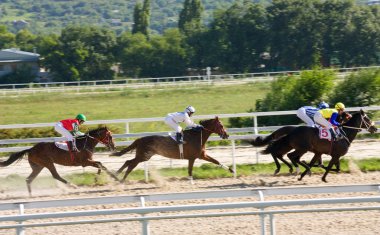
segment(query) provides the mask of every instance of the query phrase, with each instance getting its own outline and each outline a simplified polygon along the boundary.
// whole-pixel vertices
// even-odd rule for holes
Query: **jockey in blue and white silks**
[[[176,139],[178,144],[183,144],[183,141],[182,128],[179,123],[185,123],[186,127],[197,127],[198,125],[193,122],[190,118],[193,114],[195,112],[195,108],[191,106],[189,106],[184,110],[186,111],[182,112],[169,113],[164,120],[166,124],[173,128],[176,132]]]
[[[315,127],[314,117],[315,113],[322,109],[329,108],[329,106],[327,103],[323,102],[320,102],[317,107],[309,106],[304,106],[298,109],[296,114],[297,114],[298,117],[308,125],[306,126]]]

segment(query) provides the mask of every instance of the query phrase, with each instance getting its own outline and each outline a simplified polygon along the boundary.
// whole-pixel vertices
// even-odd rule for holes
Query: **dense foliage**
[[[31,16],[35,12],[39,12],[41,16],[48,11],[53,11],[52,5],[61,7],[53,10],[61,10],[62,17],[66,17],[69,11],[74,18],[76,13],[93,14],[91,19],[95,19],[101,8],[102,18],[112,19],[107,10],[112,9],[116,12],[124,12],[126,5],[134,10],[134,30],[113,30],[95,22],[88,25],[71,20],[69,25],[65,25],[59,34],[33,34],[34,28],[30,26],[15,33],[4,26],[0,27],[0,48],[18,47],[22,50],[29,51],[36,49],[43,59],[42,65],[49,69],[55,81],[74,81],[81,80],[114,79],[115,72],[110,68],[114,65],[119,76],[146,77],[180,76],[187,75],[190,68],[198,75],[208,66],[221,73],[238,73],[262,71],[295,70],[337,66],[345,67],[374,65],[380,63],[380,6],[357,5],[353,0],[273,0],[270,4],[265,1],[236,1],[228,7],[214,11],[214,18],[206,18],[212,1],[216,7],[220,5],[213,1],[186,0],[178,12],[172,14],[180,18],[180,24],[173,25],[171,29],[162,30],[161,34],[154,33],[155,11],[157,4],[169,3],[175,5],[179,2],[166,0],[157,1],[142,0],[133,5],[131,1],[118,2],[113,5],[99,1],[51,1],[47,3],[43,0],[33,2],[41,7],[28,8],[24,1],[8,1],[1,5],[1,14],[0,19],[4,21],[10,13],[11,6],[30,10]],[[0,79],[0,83],[6,83],[5,79]],[[43,22],[42,17],[35,22]]]
[[[328,103],[332,106],[337,102],[342,102],[348,107],[367,106],[379,104],[380,100],[380,69],[374,70],[363,70],[353,73],[337,84],[333,86],[333,82],[336,78],[336,75],[330,71],[317,69],[310,71],[305,71],[301,73],[300,77],[294,76],[283,77],[279,79],[271,84],[271,90],[264,99],[260,99],[256,101],[256,109],[247,110],[249,112],[256,111],[260,112],[264,111],[295,110],[302,106],[311,105],[316,106],[320,101],[324,101]],[[301,121],[293,115],[289,116],[260,117],[259,123],[267,125],[297,124]],[[252,126],[252,120],[247,118],[231,118],[229,121],[231,126]]]

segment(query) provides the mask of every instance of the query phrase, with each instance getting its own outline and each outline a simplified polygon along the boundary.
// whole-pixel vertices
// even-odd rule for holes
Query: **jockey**
[[[319,103],[317,107],[308,106],[304,106],[298,109],[296,114],[297,114],[298,117],[308,125],[306,126],[315,127],[315,122],[314,124],[313,118],[316,112],[317,112],[321,109],[329,108],[329,105],[323,101]]]
[[[335,109],[329,109],[331,108],[326,109],[322,109],[315,113],[314,118],[315,123],[316,123],[328,128],[332,136],[332,140],[336,140],[336,134],[334,130],[334,126],[338,126],[341,124],[340,123],[336,121],[339,115],[340,115],[344,112],[345,106],[343,103],[339,102],[335,104]],[[325,120],[329,118],[329,121]]]
[[[184,143],[183,138],[182,129],[179,123],[184,122],[186,125],[186,127],[197,127],[198,125],[193,122],[190,118],[193,114],[195,112],[195,108],[191,106],[189,106],[183,111],[185,112],[181,112],[169,113],[164,120],[166,124],[173,128],[176,132],[176,140],[178,144],[182,144]]]
[[[56,123],[55,126],[55,130],[59,133],[66,137],[68,141],[68,146],[70,151],[74,151],[77,152],[79,151],[76,146],[75,137],[77,137],[85,134],[79,131],[79,125],[83,124],[86,120],[86,116],[82,114],[78,114],[75,119],[68,119],[62,120]]]

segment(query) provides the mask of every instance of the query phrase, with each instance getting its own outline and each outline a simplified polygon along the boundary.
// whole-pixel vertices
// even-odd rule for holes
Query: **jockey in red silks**
[[[182,129],[179,123],[184,122],[186,125],[186,127],[197,127],[200,125],[195,124],[190,118],[193,114],[195,112],[195,108],[191,106],[188,106],[185,110],[184,112],[180,112],[170,113],[166,116],[165,121],[166,124],[173,128],[176,132],[176,140],[178,144],[182,144],[184,143],[183,138]]]
[[[56,123],[55,126],[55,130],[62,135],[67,138],[69,150],[77,152],[79,151],[76,146],[75,137],[77,137],[85,134],[79,131],[79,125],[83,124],[86,120],[86,116],[82,114],[78,114],[75,119],[68,119],[62,120]]]

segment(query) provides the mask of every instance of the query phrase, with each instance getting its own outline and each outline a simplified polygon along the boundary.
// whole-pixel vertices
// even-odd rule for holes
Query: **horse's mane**
[[[105,126],[101,126],[103,127],[99,127],[99,128],[88,131],[88,134],[91,135],[95,134],[101,130],[107,130],[107,127]]]

